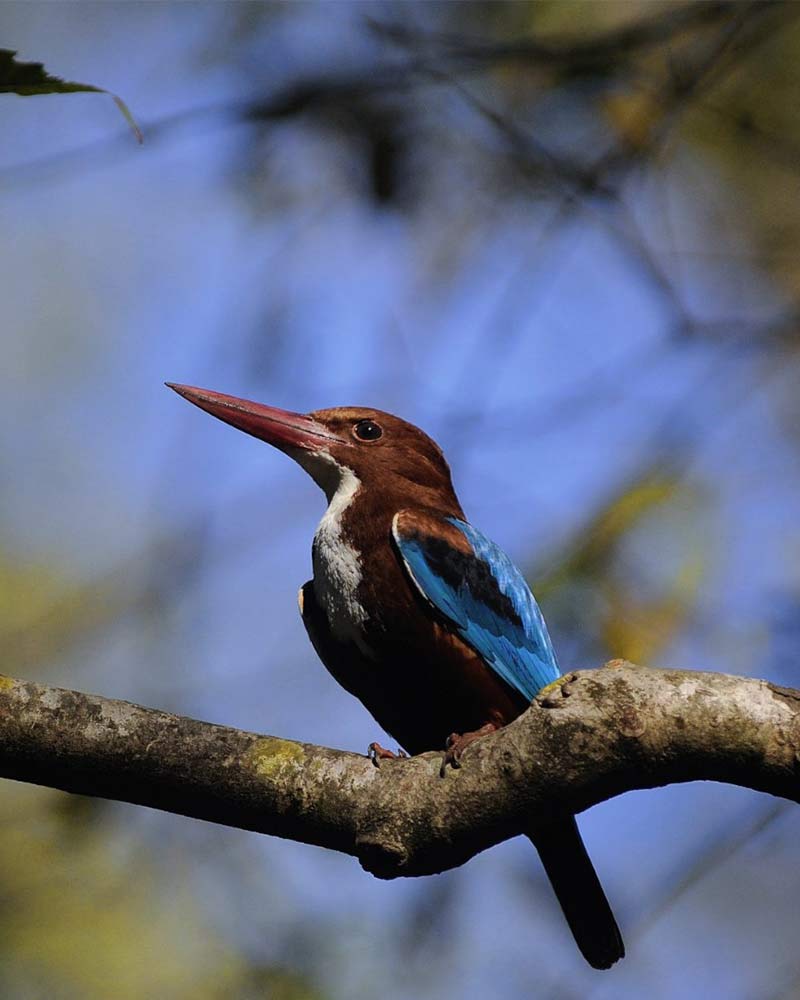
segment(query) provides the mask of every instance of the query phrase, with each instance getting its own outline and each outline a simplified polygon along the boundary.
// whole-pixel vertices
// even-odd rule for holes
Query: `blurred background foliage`
[[[326,3],[6,3],[0,6],[0,44],[60,75],[122,94],[145,132],[139,149],[110,101],[96,94],[0,99],[0,270],[3,292],[0,547],[0,663],[4,673],[122,697],[235,726],[359,750],[382,734],[316,661],[295,611],[295,590],[309,575],[309,544],[323,503],[302,473],[270,450],[194,412],[160,386],[170,378],[304,410],[350,402],[393,410],[427,428],[445,447],[467,513],[527,569],[566,669],[622,655],[646,664],[743,672],[796,686],[799,612],[800,5],[768,2],[614,2]],[[272,998],[685,997],[800,998],[797,948],[798,820],[794,810],[736,789],[702,785],[629,795],[592,810],[580,822],[628,940],[629,958],[602,976],[583,968],[528,844],[509,843],[438,879],[382,885],[338,855],[128,807],[6,783],[0,793],[0,993],[5,998]]]

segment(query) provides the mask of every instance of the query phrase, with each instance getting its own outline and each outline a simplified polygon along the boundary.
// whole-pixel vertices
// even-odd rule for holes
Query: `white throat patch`
[[[306,453],[300,462],[325,491],[330,504],[319,524],[313,540],[312,553],[314,576],[313,582],[315,595],[328,620],[332,632],[337,640],[355,642],[361,651],[369,655],[363,640],[363,624],[367,619],[366,611],[357,599],[357,590],[363,576],[360,554],[344,540],[342,533],[342,516],[359,490],[361,483],[353,471],[337,462],[329,455],[322,453]]]

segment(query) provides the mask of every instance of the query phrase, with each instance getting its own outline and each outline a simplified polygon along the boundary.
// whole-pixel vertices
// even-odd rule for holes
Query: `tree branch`
[[[524,715],[500,732],[479,740],[465,754],[463,767],[439,778],[441,754],[430,753],[376,767],[363,756],[228,728],[130,704],[0,676],[0,776],[84,794],[118,800],[322,846],[356,856],[367,870],[380,877],[430,874],[459,865],[478,852],[545,821],[554,809],[578,812],[624,791],[700,779],[730,782],[799,802],[800,798],[800,692],[763,681],[721,674],[644,669],[617,659],[598,670],[576,672],[542,692]]]

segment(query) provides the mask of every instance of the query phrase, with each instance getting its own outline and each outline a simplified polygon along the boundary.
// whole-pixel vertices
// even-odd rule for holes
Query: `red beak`
[[[282,450],[291,449],[318,450],[334,442],[343,443],[339,437],[329,431],[325,426],[306,415],[292,412],[209,390],[172,383],[164,384],[195,405],[221,420]]]

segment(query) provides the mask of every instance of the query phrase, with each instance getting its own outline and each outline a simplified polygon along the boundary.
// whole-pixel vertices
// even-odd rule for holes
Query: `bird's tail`
[[[539,853],[545,869],[579,949],[590,965],[597,969],[607,969],[625,955],[624,944],[609,903],[582,840],[574,817],[568,817],[530,836]]]

